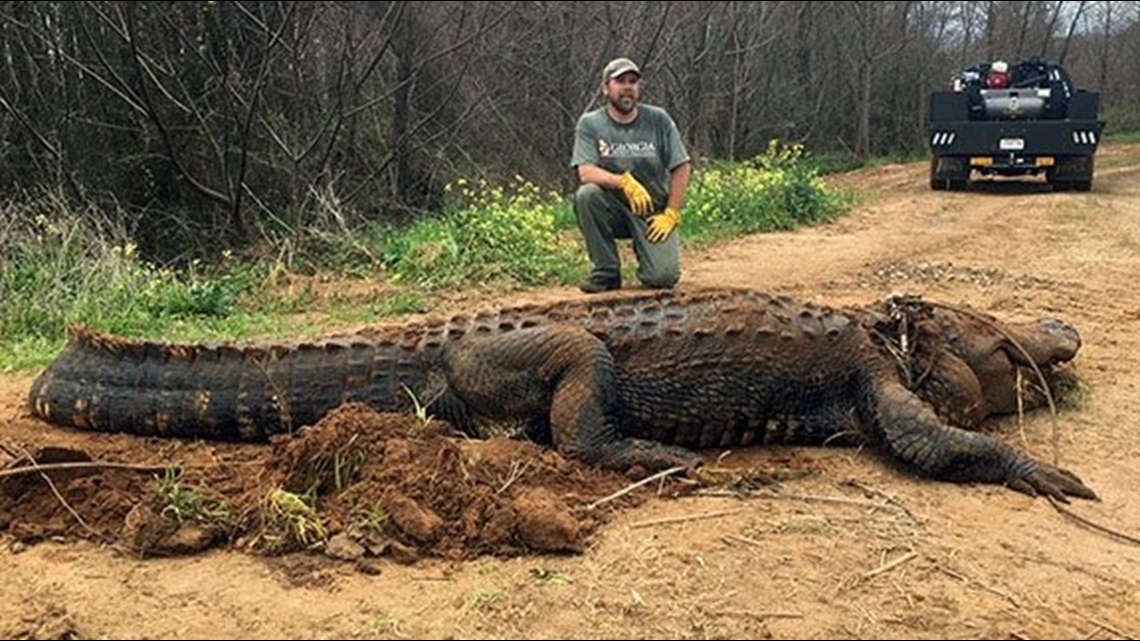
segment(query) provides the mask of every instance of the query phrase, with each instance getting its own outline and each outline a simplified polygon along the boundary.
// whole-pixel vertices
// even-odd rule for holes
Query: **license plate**
[[[1002,138],[999,143],[999,148],[1004,151],[1020,151],[1024,149],[1024,139],[1020,138]]]

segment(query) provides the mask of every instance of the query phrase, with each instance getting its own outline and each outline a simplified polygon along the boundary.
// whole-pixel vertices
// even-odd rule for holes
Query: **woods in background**
[[[310,227],[348,228],[365,221],[401,222],[438,208],[446,184],[462,176],[504,181],[516,175],[569,194],[573,176],[565,165],[575,120],[596,99],[596,79],[605,60],[627,54],[649,72],[645,98],[671,111],[696,159],[748,159],[764,150],[772,138],[859,156],[924,152],[925,100],[963,66],[998,58],[1013,61],[1036,54],[1066,66],[1080,87],[1100,92],[1109,132],[1140,128],[1140,2],[257,2],[191,2],[0,2],[3,60],[0,70],[0,186],[11,200],[49,191],[116,217],[132,230],[144,252],[156,256],[221,246],[241,247]]]

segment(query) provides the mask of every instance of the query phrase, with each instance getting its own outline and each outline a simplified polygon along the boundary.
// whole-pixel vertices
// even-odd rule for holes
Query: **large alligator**
[[[987,415],[1016,409],[1016,380],[1028,369],[1047,371],[1074,356],[1081,342],[1075,330],[1059,320],[999,325],[991,318],[901,297],[868,309],[831,309],[751,290],[719,289],[613,294],[377,328],[311,343],[269,346],[164,344],[74,330],[66,348],[32,385],[29,404],[35,414],[54,423],[86,429],[211,439],[258,440],[311,425],[343,402],[359,401],[382,411],[412,411],[417,405],[475,435],[486,421],[514,420],[526,425],[526,434],[587,462],[617,468],[639,465],[650,470],[701,462],[692,449],[765,443],[814,444],[867,441],[879,445],[890,457],[925,476],[948,480],[1000,483],[1025,493],[1095,498],[1095,493],[1071,472],[1034,460],[992,436],[969,430]],[[1032,406],[1041,402],[1040,394],[1022,397]]]

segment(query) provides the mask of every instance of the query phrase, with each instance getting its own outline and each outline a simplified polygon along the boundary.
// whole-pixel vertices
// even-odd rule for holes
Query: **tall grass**
[[[175,268],[156,265],[139,255],[127,229],[113,222],[124,217],[71,206],[62,196],[50,194],[0,205],[0,370],[26,369],[46,363],[62,345],[69,325],[80,324],[119,334],[187,340],[314,332],[312,301],[303,294],[291,302],[266,293],[271,274],[280,274],[283,265],[236,260],[227,253],[209,264],[195,262]],[[346,300],[335,304],[346,308],[321,309],[328,320],[371,320],[384,315],[431,309],[429,291],[478,287],[520,287],[575,283],[586,274],[588,264],[567,196],[543,190],[518,175],[504,186],[459,180],[448,188],[445,208],[404,228],[377,226],[358,230],[314,231],[313,246],[324,247],[322,271],[344,279],[364,274],[388,284],[386,300],[368,300],[365,311],[346,309],[361,301]],[[742,164],[711,163],[696,170],[682,215],[684,243],[705,244],[727,237],[813,224],[835,217],[846,205],[845,197],[828,191],[801,147],[773,142],[765,153]]]
[[[233,264],[208,267],[195,263],[178,270],[157,267],[140,257],[127,231],[101,212],[89,209],[74,209],[58,194],[48,194],[22,202],[0,206],[0,343],[0,369],[19,369],[42,362],[44,353],[61,345],[69,325],[82,324],[107,331],[133,335],[170,332],[171,326],[182,321],[196,328],[195,333],[201,336],[203,326],[236,316],[238,296],[254,282],[255,268]],[[217,327],[219,332],[242,331],[242,326]]]

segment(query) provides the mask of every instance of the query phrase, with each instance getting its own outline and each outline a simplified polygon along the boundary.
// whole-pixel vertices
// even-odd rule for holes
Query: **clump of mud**
[[[632,483],[629,477],[583,465],[530,442],[499,437],[478,441],[451,436],[445,424],[401,414],[380,414],[363,405],[348,404],[295,435],[259,445],[179,442],[175,448],[162,439],[137,439],[127,447],[124,435],[93,436],[83,449],[43,448],[8,463],[22,472],[0,477],[0,529],[22,543],[60,537],[81,537],[122,545],[141,554],[185,554],[224,544],[270,555],[313,549],[347,561],[382,555],[407,563],[426,556],[460,559],[481,555],[582,552],[591,534],[616,510],[642,501],[648,494],[634,491],[597,509],[585,509],[587,505]],[[106,466],[110,457],[152,464]]]

